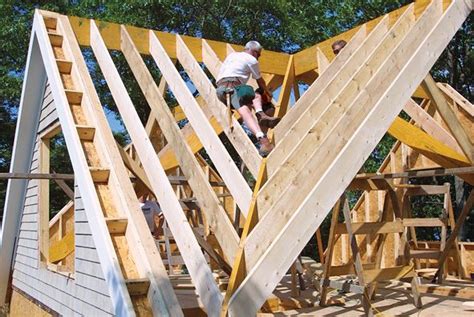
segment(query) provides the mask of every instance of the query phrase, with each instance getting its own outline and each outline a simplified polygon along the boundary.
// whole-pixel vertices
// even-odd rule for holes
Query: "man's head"
[[[337,40],[339,41],[335,41],[332,45],[333,54],[338,55],[341,50],[346,46],[347,42],[344,40]]]
[[[260,57],[261,53],[261,52],[263,48],[259,42],[255,41],[250,41],[246,43],[245,48],[245,52],[253,56],[257,59]]]

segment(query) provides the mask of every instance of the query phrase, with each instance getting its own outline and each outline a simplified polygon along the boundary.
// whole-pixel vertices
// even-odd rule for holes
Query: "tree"
[[[45,1],[5,0],[0,3],[0,73],[0,125],[0,171],[5,172],[9,169],[17,110],[20,102],[21,87],[28,48],[32,19],[35,7],[61,13],[183,34],[239,44],[243,44],[251,39],[257,39],[268,49],[293,53],[322,41],[409,3],[409,0],[356,0],[334,1],[312,0],[242,0],[238,1],[228,0],[185,0],[181,1],[159,0],[115,1],[93,1],[61,0]],[[437,80],[445,80],[472,101],[474,60],[472,29],[473,19],[471,15],[451,43],[436,65],[433,74]],[[149,110],[140,90],[133,78],[126,62],[120,52],[114,52],[113,57],[143,122],[147,119]],[[95,61],[91,50],[86,48],[83,52],[105,109],[114,113],[118,113],[107,86]],[[365,165],[366,171],[371,172],[377,170],[394,141],[391,137],[385,137]],[[1,181],[0,186],[0,206],[4,206],[4,196],[6,181]],[[156,68],[151,67],[154,76],[157,80],[161,76]],[[126,134],[122,133],[119,137],[122,142],[127,140]],[[148,56],[144,60],[150,65],[155,64]],[[168,93],[167,98],[173,106],[173,96]]]

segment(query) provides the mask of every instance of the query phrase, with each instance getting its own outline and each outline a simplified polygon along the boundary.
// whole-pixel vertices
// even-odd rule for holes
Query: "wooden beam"
[[[387,19],[382,20],[381,24],[367,39],[350,61],[351,65],[358,56],[364,62],[362,66],[355,67],[356,72],[348,72],[348,67],[344,67],[344,74],[334,80],[334,84],[329,86],[312,105],[302,116],[294,126],[289,134],[278,144],[268,157],[270,179],[262,190],[262,195],[258,197],[263,210],[268,210],[280,197],[286,189],[291,186],[298,174],[303,172],[308,164],[317,164],[317,162],[308,163],[311,157],[327,139],[331,137],[339,127],[341,135],[348,135],[344,128],[340,128],[340,121],[344,113],[360,111],[353,108],[368,103],[356,103],[357,99],[367,99],[366,95],[360,93],[369,82],[374,71],[383,64],[383,57],[387,50],[393,48],[403,39],[403,35],[408,32],[409,28],[413,23],[414,18],[409,9],[398,24],[399,28],[387,32]],[[332,145],[331,153],[336,153],[343,147],[340,141]]]
[[[392,136],[436,162],[444,167],[454,167],[467,166],[471,165],[469,159],[446,145],[415,126],[402,119],[397,117],[390,127],[388,131]]]
[[[211,258],[215,261],[224,272],[230,276],[231,272],[232,272],[232,268],[228,263],[220,254],[216,252],[213,248],[201,235],[194,227],[193,229],[194,234],[195,232],[195,236],[199,244],[202,248],[209,256]]]
[[[415,123],[419,124],[420,128],[421,128],[431,136],[436,139],[458,152],[462,152],[462,151],[457,142],[452,135],[448,132],[431,116],[420,106],[410,98],[410,99],[405,105],[404,110],[411,118]]]
[[[473,207],[474,203],[474,190],[471,190],[470,194],[464,205],[464,206],[456,221],[456,224],[454,228],[451,228],[452,230],[450,235],[447,241],[444,249],[441,255],[438,259],[438,265],[439,267],[433,279],[434,283],[437,279],[441,284],[443,275],[442,269],[443,265],[446,260],[463,224],[465,220],[470,213]]]
[[[232,261],[238,245],[239,238],[232,225],[225,211],[198,162],[194,156],[194,154],[187,144],[164,98],[131,39],[125,28],[122,28],[122,50],[143,93],[166,138],[176,154],[182,170],[200,206],[223,251],[226,258]]]
[[[122,218],[105,218],[106,223],[109,231],[112,234],[125,234],[128,224],[128,218],[120,217]]]
[[[74,174],[67,174],[45,173],[0,173],[0,179],[42,179],[63,180],[74,180]]]
[[[295,68],[297,77],[301,74],[317,68],[316,60],[314,58],[317,48],[321,49],[327,56],[334,56],[331,46],[335,41],[343,39],[348,42],[353,38],[354,34],[362,28],[366,28],[368,33],[372,31],[382,18],[381,16],[360,26],[356,26],[355,28],[316,44],[295,54]],[[419,17],[430,3],[430,0],[417,0],[415,3],[415,10],[414,10],[416,17]],[[405,6],[389,13],[390,22],[390,26],[392,26],[404,12],[408,6]],[[444,0],[443,3],[445,9],[451,2],[451,0]]]
[[[383,60],[381,56],[385,50],[395,46],[401,39],[406,27],[399,32],[392,30],[393,38],[387,39],[388,25],[388,17],[386,17],[353,55],[338,74],[315,99],[311,100],[309,105],[306,105],[307,109],[293,125],[290,131],[280,141],[268,157],[269,173],[271,175],[288,160],[295,156],[298,149],[305,148],[309,151],[314,147],[308,148],[302,142],[309,142],[311,137],[323,140],[328,133],[332,130],[341,112],[347,111],[351,103],[360,91],[361,87],[365,86],[373,73],[381,64]],[[299,155],[301,160],[307,156]],[[299,98],[301,102],[306,94]],[[294,104],[295,111],[299,105]],[[338,56],[342,54],[344,50]]]
[[[78,42],[82,46],[91,46],[90,39],[90,24],[93,22],[101,26],[100,31],[107,49],[116,50],[121,50],[120,37],[120,24],[97,20],[91,20],[84,18],[69,16],[68,18],[71,24]],[[130,26],[126,26],[127,29],[138,49],[140,53],[150,55],[148,39],[148,33],[153,32],[162,43],[167,54],[171,58],[175,59],[177,57],[176,52],[176,35],[167,32],[153,31],[147,29]],[[289,54],[269,51],[264,49],[260,58],[261,70],[263,72],[284,75],[285,71],[285,67],[289,58]],[[188,46],[192,48],[192,52],[198,62],[202,62],[202,48],[201,39],[188,36],[184,36],[183,38]],[[226,55],[226,43],[211,40],[207,40],[222,60]],[[244,46],[236,45],[232,45],[237,49],[242,50]]]
[[[214,78],[217,78],[221,67],[222,63],[215,52],[209,44],[204,38],[202,41],[202,54],[203,62]]]
[[[127,279],[126,282],[127,288],[131,296],[140,296],[147,295],[150,285],[150,280],[147,278],[141,278],[137,279]]]
[[[205,106],[214,116],[222,127],[224,127],[224,132],[236,150],[239,155],[254,177],[258,175],[258,169],[262,159],[253,143],[247,135],[236,118],[232,117],[232,126],[229,128],[229,121],[227,111],[227,107],[217,98],[216,91],[214,87],[198,63],[193,57],[191,52],[180,36],[177,36],[177,53],[178,59],[185,70],[205,101]],[[212,58],[209,55],[207,59]]]
[[[415,259],[431,259],[435,260],[438,259],[441,254],[441,251],[437,250],[423,250],[419,249],[421,250],[410,250],[409,257]]]
[[[366,222],[356,223],[358,222],[351,223],[353,230],[353,235],[365,235],[369,234],[373,235],[389,233],[398,233],[403,232],[404,228],[402,222],[403,221],[398,220],[393,222]],[[347,234],[347,230],[345,224],[338,224],[336,228],[336,234]]]
[[[296,149],[305,147],[302,143],[305,135],[309,134],[322,140],[328,131],[332,129],[341,112],[344,112],[363,87],[368,83],[371,75],[382,65],[383,60],[382,55],[395,48],[402,39],[414,21],[413,7],[411,5],[405,12],[392,30],[388,31],[388,16],[385,16],[356,52],[351,56],[346,65],[328,85],[324,91],[319,94],[318,98],[312,100],[306,112],[296,121],[291,129],[291,138],[284,137],[269,156],[268,161],[270,175],[289,158]],[[338,57],[346,50],[347,45]],[[298,140],[300,141],[295,142],[290,140]],[[299,100],[303,100],[304,96]],[[308,142],[310,138],[305,140]]]
[[[294,73],[294,63],[293,56],[291,56],[288,63],[283,83],[281,89],[278,101],[275,108],[275,116],[280,118],[284,117],[286,113],[289,106],[290,96],[291,96],[291,92],[295,78]]]
[[[212,128],[201,108],[200,108],[186,84],[182,79],[178,71],[171,61],[159,40],[154,33],[150,32],[150,49],[152,56],[166,80],[171,90],[183,108],[189,121],[193,128],[199,136],[202,143],[207,152],[237,203],[242,210],[248,210],[251,198],[251,190],[224,146]]]
[[[352,58],[363,42],[366,35],[365,28],[361,28],[353,38],[346,46],[345,48],[328,68],[325,72],[321,74],[311,86],[294,105],[290,111],[281,120],[274,130],[274,138],[277,143],[284,137],[295,123],[305,112],[313,100],[319,96],[328,86],[332,80],[339,77],[345,66],[347,61]]]
[[[469,160],[474,163],[474,147],[470,138],[466,132],[463,128],[459,120],[454,113],[453,109],[450,107],[442,93],[431,76],[432,75],[428,75],[423,82],[422,85],[424,89],[430,97],[431,101],[435,104],[438,111],[443,120],[454,137],[458,142],[464,153]]]
[[[53,243],[49,247],[49,256],[48,261],[52,263],[57,263],[65,258],[75,250],[75,246],[74,231],[69,232],[63,237],[59,240]]]
[[[416,274],[412,265],[406,266],[401,266],[386,268],[369,270],[365,270],[364,273],[365,283],[369,284],[376,281],[382,281],[394,279],[398,280],[402,278],[412,277]]]
[[[407,178],[418,178],[443,176],[452,175],[466,174],[470,174],[474,173],[474,167],[462,167],[460,168],[452,168],[448,169],[444,168],[428,170],[416,170],[407,172],[397,173],[386,173],[382,174],[376,173],[368,173],[358,174],[355,179],[384,179]]]
[[[474,287],[460,287],[448,286],[433,284],[423,284],[418,286],[420,293],[431,294],[446,297],[451,297],[472,300],[474,299]]]
[[[97,250],[103,267],[107,267],[109,273],[105,278],[110,293],[111,300],[115,309],[114,313],[118,315],[126,315],[133,312],[133,305],[125,285],[125,283],[115,251],[103,217],[102,209],[90,173],[88,172],[89,166],[85,157],[83,148],[76,129],[70,128],[75,126],[75,122],[70,109],[71,102],[82,102],[82,92],[76,91],[69,91],[65,89],[58,69],[53,50],[44,23],[43,16],[36,10],[33,24],[33,32],[37,38],[43,60],[39,63],[44,65],[61,126],[69,128],[62,131],[66,142],[71,162],[76,171],[82,171],[75,174],[75,181],[80,189],[83,203],[88,217]],[[63,49],[68,47],[68,34],[64,33],[66,42]]]
[[[392,52],[382,68],[374,76],[364,95],[373,97],[376,103],[370,112],[361,112],[364,118],[363,127],[352,134],[348,132],[348,123],[343,121],[342,125],[346,132],[350,134],[350,141],[338,154],[336,159],[326,157],[331,161],[319,181],[310,183],[319,174],[308,168],[301,180],[313,189],[306,195],[303,203],[292,213],[279,215],[268,212],[259,222],[248,238],[246,245],[254,238],[261,239],[262,228],[271,239],[270,244],[259,244],[259,248],[265,250],[262,256],[249,257],[251,271],[233,297],[228,307],[236,315],[254,314],[281,279],[282,275],[290,266],[295,256],[301,251],[322,221],[337,198],[342,193],[367,157],[379,141],[412,93],[408,87],[416,87],[426,73],[430,69],[463,22],[473,9],[465,1],[454,1],[443,16],[439,1],[434,1],[429,15],[425,14],[417,20],[417,32],[409,32],[397,49]],[[275,225],[277,220],[285,222],[283,227],[278,227],[275,234],[267,232],[268,228]],[[315,163],[320,166],[329,152],[323,151],[320,157],[315,157]],[[335,140],[340,139],[339,135],[334,135]],[[357,155],[352,149],[358,148]],[[293,238],[297,231],[298,239]],[[334,139],[327,143],[333,145]],[[354,118],[350,118],[347,122],[352,122]],[[288,206],[286,210],[295,210]],[[361,127],[360,122],[355,127]],[[290,246],[287,241],[293,241]],[[301,190],[301,184],[297,188]],[[290,202],[285,200],[286,205]]]
[[[316,47],[316,53],[318,68],[318,73],[321,74],[329,67],[330,62],[326,55],[325,55],[319,47]]]
[[[402,222],[404,227],[439,227],[446,226],[447,224],[447,219],[433,218],[406,218],[402,220]]]
[[[258,222],[258,209],[256,197],[261,187],[267,181],[266,158],[263,158],[258,177],[257,178],[251,203],[240,239],[239,247],[232,268],[232,272],[230,276],[228,285],[222,306],[221,315],[223,317],[227,316],[229,307],[229,303],[233,295],[245,278],[247,273],[246,262],[246,256],[244,246],[248,236]]]
[[[169,182],[152,145],[148,140],[145,128],[141,125],[137,124],[140,120],[136,111],[111,57],[96,25],[92,21],[91,26],[91,45],[100,67],[108,84],[128,132],[149,178],[150,183],[158,200],[178,246],[195,285],[196,290],[209,313],[218,312],[220,308],[221,295],[196,239],[172,187]]]
[[[74,60],[72,75],[75,85],[80,88],[83,93],[84,101],[81,106],[88,122],[96,128],[94,140],[101,162],[111,166],[111,175],[108,184],[112,199],[116,197],[115,206],[117,215],[128,218],[128,224],[124,237],[129,245],[128,250],[129,256],[133,257],[134,264],[128,266],[128,270],[136,270],[142,275],[149,279],[150,291],[147,295],[147,305],[155,315],[166,315],[171,314],[182,315],[181,309],[166,273],[166,270],[158,252],[153,238],[149,233],[149,229],[140,207],[137,203],[137,198],[130,180],[129,174],[120,158],[119,150],[104,113],[81,51],[68,19],[63,16],[59,17],[61,29],[65,39],[64,52]],[[100,236],[98,242],[94,232],[95,243],[100,243]],[[107,226],[102,215],[101,221]],[[80,187],[81,195],[84,188]],[[117,279],[112,281],[117,285]],[[107,232],[109,238],[111,233]]]
[[[438,82],[437,87],[449,98],[455,103],[464,109],[470,116],[474,117],[474,106],[463,96],[447,83],[442,83]]]
[[[54,179],[55,182],[71,200],[74,200],[74,191],[68,186],[64,180],[60,179]]]
[[[446,186],[442,185],[417,185],[403,184],[399,184],[394,187],[405,190],[405,195],[410,196],[431,195],[435,195],[448,194]]]

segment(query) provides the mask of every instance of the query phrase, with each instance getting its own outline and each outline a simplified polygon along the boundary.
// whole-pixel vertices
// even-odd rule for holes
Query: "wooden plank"
[[[266,158],[263,158],[258,177],[257,178],[251,203],[240,239],[239,247],[232,268],[232,272],[229,278],[229,281],[222,306],[221,316],[226,316],[229,312],[229,303],[233,295],[242,283],[247,273],[246,264],[246,256],[244,247],[247,237],[256,225],[258,221],[258,209],[256,197],[260,188],[265,182],[267,179],[266,162]]]
[[[135,260],[136,268],[150,279],[152,292],[148,294],[148,300],[155,315],[171,315],[181,316],[182,313],[176,297],[173,292],[164,267],[152,237],[148,232],[149,228],[141,210],[136,201],[136,197],[126,169],[122,162],[114,139],[93,84],[79,46],[75,38],[67,17],[60,16],[61,28],[66,41],[65,49],[73,58],[76,71],[72,73],[76,84],[80,86],[85,95],[87,101],[81,110],[86,113],[89,120],[96,128],[96,138],[102,152],[103,160],[107,162],[113,166],[111,188],[122,214],[127,216],[129,222],[126,237],[130,244],[129,253]],[[126,287],[123,276],[116,277],[117,272],[108,270],[115,270],[115,266],[109,264],[110,260],[104,260],[103,256],[111,256],[100,247],[106,240],[110,241],[110,236],[100,208],[96,211],[101,215],[93,214],[94,209],[90,210],[91,206],[86,199],[84,203],[97,248],[105,272],[109,272],[105,277],[114,303],[118,291],[121,292]],[[86,188],[80,186],[81,195],[87,198],[88,192],[94,190],[92,185]],[[129,302],[125,301],[115,306],[120,308]],[[111,259],[116,260],[116,255],[112,254]]]
[[[423,130],[436,139],[458,152],[462,152],[462,151],[456,141],[449,132],[448,132],[431,116],[420,106],[415,102],[411,98],[405,105],[404,110]]]
[[[205,106],[214,116],[222,127],[224,128],[224,132],[254,177],[257,176],[261,158],[255,146],[245,132],[238,121],[232,117],[232,126],[229,128],[229,120],[227,114],[227,107],[217,98],[216,91],[212,84],[198,63],[193,57],[191,52],[179,34],[177,37],[177,46],[176,50],[178,59],[192,81],[197,88],[204,100],[206,101]]]
[[[47,29],[51,29],[55,30],[57,25],[57,20],[56,18],[48,17],[44,17],[44,22]]]
[[[376,281],[383,281],[395,279],[397,280],[403,278],[412,277],[416,274],[413,266],[409,265],[407,266],[399,266],[395,267],[378,269],[368,270],[364,270],[364,277],[365,281],[369,284]]]
[[[110,170],[105,168],[94,167],[90,167],[89,170],[91,174],[92,180],[93,178],[94,183],[107,183],[109,179],[110,174]]]
[[[353,274],[355,273],[354,266],[351,259],[350,258],[350,262],[346,264],[342,265],[332,266],[331,269],[329,276],[339,276]],[[376,268],[375,267],[375,263],[364,263],[362,266],[364,270],[368,270]]]
[[[50,173],[0,173],[0,179],[42,179],[63,180],[74,180],[74,174]]]
[[[72,105],[77,104],[81,104],[82,100],[83,93],[80,91],[65,89],[66,97],[68,101],[68,103]]]
[[[301,97],[295,104],[287,115],[285,115],[274,130],[274,140],[278,143],[307,109],[310,105],[312,100],[319,96],[328,86],[331,81],[340,76],[340,72],[345,68],[346,62],[354,56],[359,47],[363,42],[366,35],[365,28],[361,28],[353,38],[346,46],[345,48],[328,68],[326,72],[322,73],[318,78],[311,86]]]
[[[433,279],[433,283],[437,280],[440,284],[443,278],[442,269],[443,265],[447,258],[452,247],[457,238],[459,232],[465,220],[470,213],[472,208],[474,204],[474,190],[471,190],[470,194],[466,201],[460,214],[459,215],[454,228],[452,228],[451,234],[446,242],[445,247],[443,251],[438,259],[438,263],[439,267]]]
[[[397,117],[390,127],[388,131],[392,136],[436,162],[444,167],[451,167],[466,166],[470,165],[469,159],[428,134],[415,126],[402,119]]]
[[[288,62],[288,63],[280,93],[278,101],[275,107],[275,116],[280,118],[284,117],[286,113],[288,108],[291,95],[291,91],[295,80],[294,71],[294,60],[292,55]]]
[[[311,136],[323,140],[339,118],[339,113],[344,112],[358,94],[360,89],[366,85],[372,73],[378,69],[383,61],[381,57],[385,50],[395,46],[401,39],[411,20],[406,18],[405,28],[401,28],[401,32],[390,31],[393,37],[388,38],[388,17],[386,17],[368,37],[356,52],[347,60],[345,65],[333,80],[329,82],[325,89],[319,93],[318,97],[310,101],[310,105],[306,105],[307,109],[293,125],[292,127],[276,146],[268,158],[270,176],[292,156],[296,153],[297,149],[304,147],[303,141],[308,142],[311,138],[305,136]],[[306,94],[299,99],[301,103]],[[326,125],[320,124],[327,120]],[[294,105],[295,110],[300,105]],[[305,158],[304,154],[298,157]]]
[[[456,1],[447,10],[440,20],[441,9],[433,9],[434,16],[424,15],[417,21],[431,21],[434,25],[426,26],[419,25],[416,32],[409,33],[401,46],[393,52],[387,62],[386,72],[376,74],[372,81],[377,84],[363,95],[370,96],[381,89],[380,84],[387,80],[387,74],[394,72],[395,76],[394,80],[388,80],[389,86],[381,95],[372,111],[363,113],[365,120],[362,129],[358,129],[344,149],[326,170],[324,176],[316,185],[310,184],[313,188],[303,203],[292,216],[284,218],[285,226],[277,235],[271,235],[273,241],[269,247],[261,245],[265,252],[258,260],[242,285],[236,292],[230,305],[234,313],[254,313],[272,291],[281,278],[281,272],[286,272],[295,256],[299,253],[322,221],[334,201],[334,197],[341,194],[351,180],[341,176],[341,168],[346,176],[354,175],[381,138],[390,124],[411,94],[409,87],[416,87],[428,70],[434,63],[462,23],[469,14],[472,8],[463,1]],[[270,212],[260,221],[251,234],[254,235],[259,227],[267,229],[269,218],[274,226],[276,218]],[[359,157],[354,156],[353,148],[358,148]],[[309,174],[314,177],[313,171],[308,170]],[[378,78],[382,73],[385,80]],[[295,242],[289,246],[290,239]],[[304,181],[308,182],[308,177],[304,177]],[[440,2],[433,2],[437,7]],[[300,238],[295,241],[295,234]],[[250,235],[246,243],[250,241]]]
[[[439,227],[446,226],[447,224],[447,219],[433,218],[406,218],[402,220],[402,222],[404,227]]]
[[[150,280],[146,278],[142,278],[140,279],[127,279],[126,282],[127,288],[130,294],[130,296],[138,296],[147,295],[150,285]]]
[[[317,66],[314,56],[316,56],[316,49],[319,48],[328,56],[334,56],[331,46],[333,42],[342,39],[348,41],[352,39],[354,34],[362,28],[366,28],[369,33],[379,22],[382,17],[378,17],[360,26],[354,28],[336,36],[328,39],[322,42],[318,43],[295,54],[296,75],[298,76],[316,68]],[[415,14],[417,17],[421,15],[430,3],[430,0],[417,0],[415,3]],[[402,14],[406,10],[407,6],[405,6],[389,13],[390,23],[392,26]],[[451,0],[444,0],[443,3],[445,9],[451,2]]]
[[[59,72],[63,74],[70,74],[71,72],[72,66],[72,62],[70,61],[58,59],[56,61],[58,66]]]
[[[474,107],[471,103],[452,87],[448,84],[446,83],[442,83],[438,82],[437,85],[440,90],[449,98],[454,101],[457,105],[461,106],[471,117],[474,116]]]
[[[450,107],[445,98],[436,84],[430,74],[425,79],[422,84],[423,87],[430,97],[431,101],[436,105],[438,112],[456,140],[457,140],[464,153],[470,161],[470,162],[474,162],[474,147],[470,138],[466,132],[463,128],[459,120],[454,113],[452,108]]]
[[[411,196],[430,195],[443,195],[447,193],[447,188],[443,185],[409,185],[401,184],[399,185],[395,185],[395,187],[401,189],[405,190],[405,195]]]
[[[259,199],[264,211],[269,209],[283,194],[293,183],[299,173],[304,173],[308,165],[316,165],[317,161],[310,162],[312,154],[318,151],[320,146],[325,143],[327,139],[334,137],[334,133],[349,134],[344,126],[337,122],[344,119],[343,113],[361,113],[353,108],[362,105],[354,100],[364,98],[363,87],[368,84],[372,74],[383,64],[383,58],[385,50],[395,47],[412,24],[414,18],[409,9],[399,22],[400,30],[391,30],[387,33],[387,19],[382,20],[380,26],[369,36],[361,47],[350,61],[350,65],[344,68],[343,75],[334,81],[334,85],[330,86],[320,97],[297,122],[291,131],[276,147],[268,157],[268,163],[272,162],[271,177],[263,189]],[[341,148],[343,144],[340,137],[339,141],[332,143],[332,149],[327,152],[336,154]],[[355,67],[356,71],[348,72],[358,57],[365,61],[362,66]],[[353,126],[358,124],[352,121]],[[299,141],[294,143],[294,138]],[[278,156],[272,158],[273,154]],[[305,194],[301,192],[301,197]],[[338,89],[342,89],[339,93]]]
[[[61,47],[63,42],[63,36],[55,33],[48,33],[48,36],[50,41],[52,45],[52,46],[57,47]]]
[[[316,53],[318,69],[318,73],[321,74],[329,67],[330,62],[326,55],[323,52],[319,47],[316,47]]]
[[[207,120],[205,115],[198,105],[185,83],[181,78],[177,70],[171,61],[159,40],[154,33],[150,33],[150,49],[152,56],[166,79],[170,88],[185,112],[187,117],[193,128],[200,137],[200,140],[217,169],[233,196],[241,210],[248,210],[251,198],[251,190],[227,151]]]
[[[425,170],[415,170],[407,172],[395,173],[364,173],[356,175],[356,179],[384,179],[407,178],[415,178],[432,177],[453,175],[466,174],[470,174],[474,173],[474,167],[462,167],[460,168],[450,168],[448,169],[444,168]]]
[[[209,313],[219,311],[221,296],[209,268],[179,203],[163,169],[152,145],[148,140],[146,131],[142,125],[135,124],[140,120],[133,106],[132,102],[102,39],[97,26],[92,22],[91,35],[91,44],[92,48],[108,84],[137,152],[160,204],[165,217],[169,225],[190,273],[196,286],[196,289]],[[170,308],[180,306],[170,306]]]
[[[462,287],[448,286],[433,284],[423,284],[418,286],[419,292],[426,294],[431,294],[446,297],[451,297],[472,300],[474,299],[474,287]]]
[[[351,223],[354,235],[362,235],[371,234],[373,235],[389,233],[398,233],[403,232],[404,228],[401,219],[393,222],[361,222],[359,223],[355,222]],[[345,224],[338,224],[336,228],[336,234],[347,234],[347,229],[345,228]]]
[[[60,261],[65,258],[75,250],[74,237],[74,230],[66,234],[62,239],[53,243],[49,247],[49,257],[48,262],[55,263]]]
[[[50,195],[50,188],[48,180],[40,180],[38,187],[38,195],[37,199],[38,203],[38,212],[39,216],[38,229],[39,234],[38,245],[40,255],[40,259],[43,264],[47,262],[50,257],[49,254],[50,249],[49,232]],[[41,139],[38,141],[39,145],[39,163],[38,170],[42,173],[48,173],[50,170],[50,139]]]
[[[124,27],[122,30],[122,50],[143,92],[146,99],[159,123],[159,125],[169,144],[173,147],[183,172],[200,205],[204,214],[212,229],[227,259],[232,260],[237,249],[239,239],[222,205],[218,199],[208,180],[190,148],[186,144],[185,139],[175,121],[164,98],[159,91],[151,75]]]
[[[214,78],[217,78],[222,64],[217,55],[212,48],[204,38],[202,41],[202,56],[203,62]]]
[[[124,217],[120,218],[105,218],[106,223],[108,229],[111,234],[125,234],[128,224],[128,218],[122,218]]]
[[[284,75],[285,71],[285,67],[289,58],[289,54],[269,51],[264,49],[260,58],[261,68],[262,72],[280,75]],[[120,37],[120,24],[97,20],[94,22],[101,26],[101,33],[108,49],[117,50],[121,50]],[[90,46],[90,25],[91,21],[89,19],[70,16],[68,18],[73,28],[77,40],[81,46]],[[141,54],[150,54],[149,48],[148,37],[150,30],[131,26],[126,27]],[[174,34],[156,31],[152,31],[162,43],[167,55],[174,59],[177,57],[176,52],[176,38]],[[201,39],[188,36],[184,36],[185,43],[191,48],[193,54],[198,62],[202,62],[202,44]],[[226,55],[226,43],[211,40],[207,40],[216,52],[220,59],[224,59]],[[237,45],[233,45],[236,49],[243,50],[243,46]]]
[[[435,260],[439,258],[441,254],[441,251],[437,250],[410,250],[410,257],[416,259],[431,259]]]
[[[86,126],[76,126],[80,139],[86,141],[93,141],[95,133],[95,129],[94,127]]]
[[[362,287],[367,286],[367,282],[365,280],[361,255],[360,254],[355,235],[353,234],[351,222],[351,212],[347,198],[344,202],[343,211],[344,217],[347,233],[349,236],[349,242],[351,250],[352,261],[354,265],[355,272],[359,283]],[[362,297],[362,303],[364,310],[367,315],[371,315],[370,298],[369,299],[368,289],[365,287]]]
[[[336,236],[335,230],[338,222],[338,218],[340,210],[342,204],[346,198],[344,194],[336,203],[332,210],[330,230],[329,232],[327,250],[326,254],[326,258],[324,259],[324,263],[322,279],[323,281],[329,278],[333,272],[332,261]],[[328,291],[327,287],[323,287],[321,292],[320,299],[320,305],[325,306],[326,302]]]

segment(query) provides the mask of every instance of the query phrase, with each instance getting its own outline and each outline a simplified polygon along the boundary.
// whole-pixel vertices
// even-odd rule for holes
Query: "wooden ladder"
[[[75,123],[76,127],[89,168],[89,172],[94,184],[95,191],[102,207],[103,217],[109,231],[111,240],[115,250],[128,291],[137,315],[152,315],[151,303],[147,300],[147,296],[150,285],[150,281],[139,274],[136,263],[143,259],[134,259],[126,235],[127,228],[129,220],[118,205],[115,198],[112,194],[111,188],[116,187],[111,184],[110,171],[111,167],[101,160],[100,149],[94,141],[96,128],[86,116],[83,107],[87,106],[87,101],[83,99],[83,92],[78,90],[71,74],[73,67],[73,58],[69,56],[63,46],[64,38],[57,27],[58,23],[57,18],[44,16],[44,21],[55,57],[59,72],[62,80],[69,105],[69,109]]]

